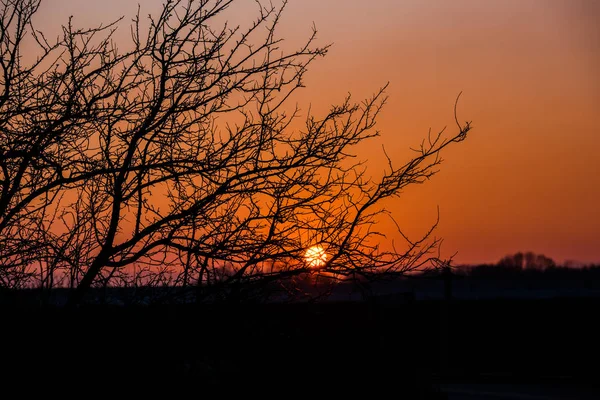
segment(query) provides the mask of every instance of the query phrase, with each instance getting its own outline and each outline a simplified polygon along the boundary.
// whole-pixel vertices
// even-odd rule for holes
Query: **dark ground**
[[[42,377],[56,383],[104,381],[108,385],[117,382],[144,385],[150,382],[167,384],[197,392],[201,388],[217,388],[225,391],[238,390],[263,392],[280,386],[318,392],[324,385],[335,390],[392,393],[414,393],[409,398],[455,398],[501,398],[477,395],[499,385],[539,384],[543,386],[584,387],[597,380],[600,358],[600,329],[598,325],[600,297],[515,300],[418,301],[407,304],[341,303],[247,306],[84,307],[76,309],[2,307],[0,342],[2,346],[0,380],[5,384],[24,377],[37,381]],[[451,394],[434,396],[438,387]]]

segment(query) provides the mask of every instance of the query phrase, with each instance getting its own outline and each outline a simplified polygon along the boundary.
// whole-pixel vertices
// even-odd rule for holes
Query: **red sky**
[[[445,239],[442,249],[445,256],[458,252],[456,263],[494,262],[506,254],[518,251],[542,252],[558,261],[600,262],[600,158],[595,154],[600,145],[600,29],[600,3],[594,0],[510,0],[496,1],[460,0],[291,0],[280,33],[294,43],[307,36],[314,21],[318,29],[320,43],[335,43],[329,55],[311,66],[305,90],[295,98],[301,105],[325,112],[330,104],[340,101],[349,91],[358,99],[368,96],[389,81],[389,101],[378,126],[383,135],[380,142],[372,142],[361,149],[360,158],[369,160],[375,174],[381,168],[381,142],[398,165],[410,155],[408,150],[431,130],[454,129],[453,106],[456,96],[462,91],[458,118],[473,121],[474,130],[468,140],[446,151],[440,173],[427,184],[409,189],[402,198],[386,205],[409,233],[421,233],[435,219],[438,205],[441,219],[437,234]],[[38,17],[38,28],[52,32],[72,14],[76,25],[83,26],[125,15],[127,23],[141,1],[143,14],[157,12],[161,0],[46,0]],[[253,0],[239,0],[234,12],[242,17],[255,10]],[[381,223],[381,231],[391,230],[391,224]],[[129,28],[123,26],[124,39]]]

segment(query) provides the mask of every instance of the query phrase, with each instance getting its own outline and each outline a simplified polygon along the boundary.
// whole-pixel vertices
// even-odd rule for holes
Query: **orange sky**
[[[359,158],[368,159],[374,171],[381,169],[381,142],[398,165],[409,156],[408,147],[419,143],[430,127],[434,132],[446,126],[453,130],[453,104],[458,92],[463,91],[458,118],[473,121],[474,130],[468,140],[446,151],[440,173],[427,184],[409,189],[401,199],[386,204],[409,233],[422,232],[435,218],[438,204],[442,215],[437,235],[444,237],[443,255],[457,253],[456,263],[494,262],[507,253],[532,250],[562,261],[570,259],[600,263],[600,176],[600,158],[595,154],[600,145],[600,39],[600,3],[594,0],[506,0],[500,1],[452,0],[291,0],[283,24],[282,35],[294,43],[307,36],[314,20],[322,43],[335,43],[329,56],[314,63],[306,81],[308,88],[295,98],[305,110],[310,101],[314,109],[323,111],[350,92],[358,99],[367,96],[389,81],[389,102],[380,119],[381,140],[364,146]],[[78,26],[110,20],[121,15],[132,16],[140,1],[143,15],[158,10],[161,0],[45,0],[37,21],[39,29],[52,32],[72,13]],[[241,15],[254,10],[254,0],[239,0],[241,7],[235,11]],[[392,227],[382,222],[383,232]]]

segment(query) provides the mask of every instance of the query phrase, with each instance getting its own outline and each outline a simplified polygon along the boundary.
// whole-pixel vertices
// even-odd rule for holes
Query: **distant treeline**
[[[554,260],[544,255],[531,252],[524,253],[520,252],[515,254],[505,256],[501,260],[494,264],[485,264],[472,266],[466,265],[460,266],[453,269],[453,274],[474,277],[504,277],[527,276],[543,276],[548,278],[567,279],[570,277],[579,279],[586,278],[600,280],[600,264],[595,264],[583,265],[570,262],[561,265],[557,264]]]

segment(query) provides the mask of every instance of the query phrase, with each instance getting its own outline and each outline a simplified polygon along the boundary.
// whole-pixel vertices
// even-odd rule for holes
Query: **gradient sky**
[[[457,252],[456,263],[494,262],[506,254],[521,251],[535,251],[561,261],[600,262],[600,158],[596,155],[600,145],[600,34],[600,2],[593,0],[371,0],[291,0],[280,33],[294,43],[307,36],[314,21],[322,44],[335,43],[329,55],[311,66],[306,89],[295,98],[305,110],[310,102],[315,110],[325,112],[330,104],[340,101],[349,91],[358,99],[368,96],[389,81],[389,102],[380,119],[381,140],[361,147],[360,159],[368,159],[375,173],[385,167],[381,162],[381,142],[398,165],[410,156],[408,148],[415,145],[431,130],[454,129],[453,106],[457,94],[463,92],[459,108],[459,120],[472,120],[474,128],[468,140],[446,151],[440,173],[426,184],[408,189],[401,199],[386,204],[409,234],[423,232],[436,218],[438,205],[441,219],[437,235],[444,237],[443,256]],[[124,14],[127,23],[140,2],[143,14],[157,12],[161,0],[46,0],[37,19],[38,28],[52,33],[73,14],[76,26],[108,21]],[[239,0],[235,12],[242,16],[255,10],[253,0]],[[391,224],[382,221],[381,231],[392,231]],[[123,25],[124,39],[129,29]]]

